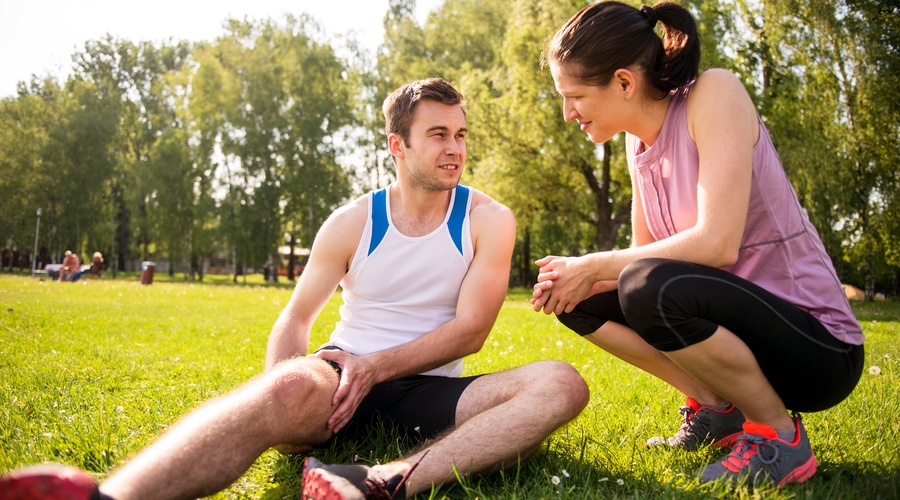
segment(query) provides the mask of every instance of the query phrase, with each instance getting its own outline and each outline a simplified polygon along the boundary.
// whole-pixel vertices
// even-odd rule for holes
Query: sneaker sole
[[[670,444],[668,441],[669,438],[663,437],[653,437],[648,440],[645,446],[649,448],[661,447],[667,449],[682,449],[686,451],[696,451],[704,446],[703,444],[694,449],[688,449],[678,444]],[[729,448],[733,446],[740,435],[743,434],[743,431],[739,431],[718,440],[710,444],[709,446],[722,448]]]
[[[332,487],[331,483],[323,478],[321,474],[315,470],[304,475],[303,480],[303,485],[301,497],[302,500],[347,500],[343,494]]]
[[[817,469],[817,461],[814,454],[802,465],[796,468],[786,475],[777,485],[780,486],[790,483],[801,483],[811,478],[815,473]]]
[[[364,500],[364,497],[344,479],[329,473],[323,469],[315,468],[310,468],[310,458],[305,459],[302,480],[302,485],[301,500]],[[348,494],[349,491],[353,492]]]

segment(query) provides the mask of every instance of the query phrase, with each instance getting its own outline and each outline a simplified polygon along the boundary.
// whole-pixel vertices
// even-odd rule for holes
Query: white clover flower
[[[124,411],[124,407],[122,406],[117,406],[116,411],[119,413],[123,413]]]
[[[562,471],[561,472],[564,477],[569,478],[570,476],[566,469],[562,469]]]
[[[563,343],[561,340],[556,342],[557,347],[563,347]]]
[[[609,480],[609,478],[607,477],[603,477],[598,480],[598,482],[605,482]]]
[[[414,426],[414,430],[416,433],[420,433],[420,426],[416,426],[415,428]]]
[[[879,375],[881,374],[881,370],[879,366],[875,365],[874,365],[869,368],[869,374],[874,375]]]
[[[559,477],[555,475],[554,474],[551,478],[551,483],[554,485],[559,485],[561,481]]]
[[[624,485],[624,480],[620,478],[616,480],[617,485],[622,486]]]

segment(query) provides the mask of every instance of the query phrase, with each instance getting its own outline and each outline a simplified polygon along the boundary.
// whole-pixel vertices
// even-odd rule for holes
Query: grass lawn
[[[190,284],[158,275],[153,286],[142,286],[135,275],[70,284],[42,281],[21,276],[0,275],[0,474],[23,465],[45,462],[65,463],[90,471],[99,480],[202,401],[228,392],[262,371],[267,334],[291,294],[288,286],[225,286],[231,281],[220,279],[213,284]],[[577,368],[591,385],[591,403],[579,417],[547,439],[538,455],[516,468],[436,489],[431,498],[531,499],[536,498],[777,498],[900,498],[900,382],[900,302],[853,303],[867,338],[866,369],[858,387],[846,401],[828,411],[803,415],[819,464],[819,471],[809,482],[773,490],[700,486],[692,472],[724,454],[712,448],[695,453],[645,448],[647,437],[669,434],[679,427],[681,398],[663,383],[597,349],[562,327],[554,318],[531,312],[527,290],[512,290],[484,349],[467,360],[466,373],[495,371],[542,359],[565,360]],[[302,457],[284,457],[270,450],[237,482],[215,498],[298,498]],[[315,451],[322,461],[372,463],[390,460],[409,447],[383,430],[367,441],[346,443]],[[337,317],[337,294],[313,329],[312,346],[325,341]]]

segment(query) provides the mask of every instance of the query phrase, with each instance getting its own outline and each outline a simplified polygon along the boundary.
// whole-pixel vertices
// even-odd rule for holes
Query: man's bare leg
[[[457,425],[454,429],[419,452],[401,460],[373,468],[373,474],[388,477],[407,474],[414,464],[418,464],[407,480],[407,494],[413,494],[454,479],[454,469],[462,474],[469,475],[517,464],[518,460],[532,454],[543,440],[556,429],[577,416],[589,402],[588,386],[574,368],[562,362],[540,361],[506,371],[482,376],[467,387],[459,401],[456,414]]]
[[[195,498],[212,494],[225,488],[242,475],[264,451],[273,446],[283,450],[298,451],[326,441],[330,436],[324,425],[334,409],[331,399],[337,387],[338,377],[332,368],[322,360],[305,357],[284,362],[225,396],[208,402],[183,418],[157,440],[115,472],[101,486],[101,491],[117,500]]]

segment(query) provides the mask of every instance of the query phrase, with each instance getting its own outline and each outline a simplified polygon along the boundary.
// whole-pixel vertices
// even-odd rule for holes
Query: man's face
[[[444,104],[431,100],[423,100],[416,107],[410,129],[408,145],[399,136],[393,135],[389,139],[392,153],[398,160],[398,170],[405,170],[414,185],[431,190],[448,190],[458,185],[465,162],[466,154],[466,119],[461,106]]]

